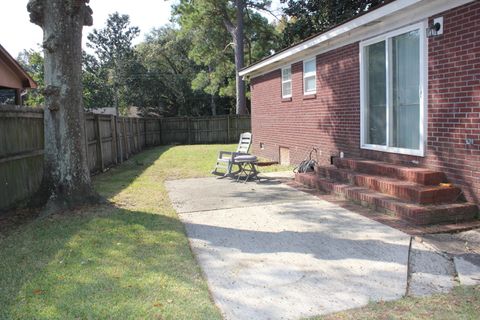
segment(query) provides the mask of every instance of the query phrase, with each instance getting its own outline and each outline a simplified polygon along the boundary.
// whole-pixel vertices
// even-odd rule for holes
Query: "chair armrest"
[[[232,158],[233,160],[233,156],[234,152],[224,151],[220,151],[219,154],[218,159],[220,159],[224,158],[225,155],[228,155],[228,158]]]
[[[221,151],[219,153],[218,159],[225,159],[227,158],[232,160],[233,161],[236,156],[243,155],[250,155],[247,153],[239,152]],[[225,157],[226,156],[228,157]]]

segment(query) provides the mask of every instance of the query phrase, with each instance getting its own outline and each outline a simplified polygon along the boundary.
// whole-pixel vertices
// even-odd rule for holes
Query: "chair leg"
[[[214,168],[211,172],[211,174],[213,174],[217,173],[218,163],[219,162],[217,162]]]
[[[230,161],[228,164],[227,171],[225,174],[225,176],[231,175],[232,173],[232,169],[233,165]]]

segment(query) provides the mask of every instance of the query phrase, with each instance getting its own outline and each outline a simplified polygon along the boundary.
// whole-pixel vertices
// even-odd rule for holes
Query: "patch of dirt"
[[[440,251],[455,255],[464,254],[480,254],[480,229],[450,234],[438,234],[424,235],[423,238],[426,242],[433,246]]]

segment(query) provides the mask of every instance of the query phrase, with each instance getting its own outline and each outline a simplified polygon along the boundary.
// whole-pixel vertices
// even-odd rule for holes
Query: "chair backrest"
[[[251,145],[252,139],[252,134],[249,132],[245,132],[240,135],[240,138],[236,153],[237,152],[244,153],[248,153],[249,149]]]

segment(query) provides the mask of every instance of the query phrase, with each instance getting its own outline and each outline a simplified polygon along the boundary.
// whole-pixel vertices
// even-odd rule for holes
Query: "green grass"
[[[164,180],[169,179],[208,176],[218,150],[233,150],[235,145],[189,146],[163,147],[145,151],[106,173],[94,178],[95,188],[111,201],[113,205],[98,206],[30,222],[17,227],[0,237],[0,319],[221,319],[220,314],[210,297],[206,283],[189,247],[184,228],[172,207],[164,187]],[[324,319],[479,319],[480,289],[476,288],[458,288],[452,294],[440,295],[424,299],[407,298],[394,302],[372,304],[365,308],[329,316]],[[264,171],[273,171],[286,168],[279,166],[260,168]]]
[[[20,226],[0,239],[0,319],[221,319],[220,314],[210,297],[207,286],[200,269],[193,257],[183,227],[171,205],[164,187],[164,180],[191,177],[208,176],[218,151],[235,149],[235,145],[157,147],[144,152],[106,173],[93,178],[96,189],[113,203],[34,221]]]
[[[316,317],[310,319],[323,320],[367,320],[371,319],[400,320],[420,320],[424,319],[447,320],[475,320],[480,319],[480,286],[470,287],[465,287],[461,286],[455,288],[450,294],[439,294],[427,297],[419,298],[408,297],[396,301],[371,303],[367,306],[363,308],[351,310],[322,317]]]

